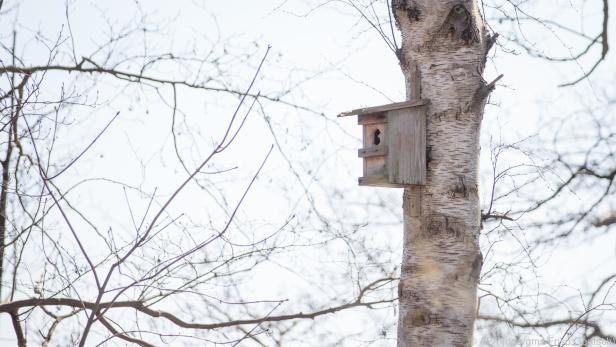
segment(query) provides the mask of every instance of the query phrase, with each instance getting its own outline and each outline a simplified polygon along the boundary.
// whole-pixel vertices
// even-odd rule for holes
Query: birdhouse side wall
[[[389,131],[388,138],[388,152],[387,159],[388,179],[391,184],[415,185],[421,185],[425,184],[426,176],[426,131],[425,108],[422,107],[390,111],[388,114],[388,125]]]

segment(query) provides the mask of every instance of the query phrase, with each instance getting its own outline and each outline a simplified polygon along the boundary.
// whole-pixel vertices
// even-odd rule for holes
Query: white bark
[[[412,67],[416,63],[420,74],[420,98],[430,100],[427,116],[427,139],[428,153],[427,184],[421,188],[421,214],[415,217],[410,211],[412,190],[406,189],[404,196],[404,247],[399,294],[399,307],[398,346],[471,346],[477,305],[477,286],[482,260],[478,244],[481,217],[478,196],[478,170],[480,126],[486,98],[492,86],[487,86],[482,77],[486,55],[493,41],[486,33],[483,21],[474,0],[392,0],[392,8],[403,38],[402,47],[399,53],[400,64],[407,81],[407,92],[409,99],[413,82]]]

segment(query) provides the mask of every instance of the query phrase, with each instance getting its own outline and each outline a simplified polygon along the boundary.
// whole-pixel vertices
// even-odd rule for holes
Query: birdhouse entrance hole
[[[377,129],[374,131],[373,140],[373,144],[375,145],[379,145],[381,141],[380,136],[381,133],[379,129]]]

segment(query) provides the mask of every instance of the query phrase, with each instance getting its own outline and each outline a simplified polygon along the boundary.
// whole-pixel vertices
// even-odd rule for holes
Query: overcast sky
[[[319,7],[319,1],[282,0],[238,1],[69,1],[71,28],[66,25],[64,1],[25,0],[19,2],[19,9],[3,17],[0,23],[3,43],[8,42],[8,34],[15,25],[18,33],[18,46],[24,54],[26,64],[43,64],[47,58],[39,42],[31,38],[38,30],[48,37],[73,33],[76,55],[85,55],[109,35],[108,19],[117,28],[143,18],[153,26],[165,19],[159,34],[148,36],[148,47],[154,51],[190,51],[193,47],[205,51],[214,44],[228,45],[233,54],[244,55],[249,63],[231,68],[230,86],[245,86],[268,45],[272,48],[254,90],[274,94],[304,80],[284,100],[314,110],[307,112],[272,104],[249,119],[236,147],[212,170],[239,167],[232,179],[219,179],[230,201],[235,201],[269,149],[277,140],[284,151],[275,150],[265,168],[260,184],[253,189],[242,209],[242,218],[265,233],[307,204],[305,189],[314,189],[316,195],[332,193],[318,190],[334,184],[348,200],[361,201],[377,194],[399,209],[373,217],[366,211],[368,227],[376,234],[384,224],[391,240],[380,240],[393,248],[400,247],[402,225],[399,204],[402,191],[359,187],[355,184],[362,166],[356,154],[361,130],[352,119],[336,119],[336,114],[355,108],[402,101],[405,94],[402,76],[395,57],[375,31],[370,29],[353,8],[340,2],[331,2]],[[580,76],[588,67],[587,62],[558,64],[531,57],[522,49],[506,40],[511,24],[494,20],[496,13],[489,13],[487,17],[494,30],[502,31],[503,37],[487,67],[483,78],[489,81],[504,73],[485,112],[482,133],[482,184],[487,185],[490,179],[490,146],[495,143],[514,143],[523,139],[540,139],[565,117],[573,117],[576,111],[601,105],[614,92],[605,89],[616,74],[610,61],[604,63],[590,79],[570,88],[556,87]],[[103,106],[82,132],[69,134],[63,140],[66,146],[92,136],[119,110],[119,120],[84,159],[84,165],[74,169],[73,175],[107,175],[131,181],[149,191],[158,186],[165,195],[185,174],[174,162],[165,161],[163,154],[173,153],[168,132],[170,108],[150,93],[123,95],[108,104],[105,99],[115,92],[116,83],[98,85]],[[612,238],[578,247],[567,245],[560,251],[547,254],[542,260],[541,281],[557,289],[566,284],[576,288],[583,287],[594,271],[614,266]],[[212,135],[232,109],[236,99],[228,96],[207,97],[187,91],[179,94],[186,116],[200,115],[192,122],[194,134],[180,140],[180,148],[193,166],[216,139]],[[598,9],[589,5],[582,10],[581,1],[573,1],[571,6],[562,5],[565,1],[544,1],[532,8],[538,15],[571,22],[592,34],[596,32]],[[128,221],[117,201],[120,192],[100,186],[77,197],[85,204],[107,206],[93,218],[121,228]],[[522,34],[543,51],[562,56],[574,54],[579,47],[564,34],[556,34],[540,26],[529,26]],[[225,213],[211,207],[217,199],[196,190],[187,193],[171,211],[187,213],[207,225],[212,213],[223,220]],[[273,295],[284,285],[308,286],[289,273],[284,276],[275,266],[262,271],[258,286],[264,295]],[[291,160],[306,177],[301,188],[288,166]],[[271,120],[281,137],[274,139],[265,119]],[[511,155],[512,164],[529,160],[521,156]],[[485,204],[489,190],[483,185],[480,191]],[[2,328],[1,338],[12,338],[12,332]],[[503,245],[502,250],[519,252],[519,247]],[[611,47],[616,47],[615,32],[610,30]],[[543,148],[536,148],[537,161],[541,161]],[[15,6],[16,1],[5,1],[4,8]],[[335,216],[344,213],[330,206]],[[138,103],[149,95],[152,102]],[[169,98],[171,90],[162,90],[163,95]],[[8,322],[3,315],[0,321],[4,327]],[[76,122],[87,121],[74,115]],[[589,257],[589,246],[595,256]],[[574,271],[559,271],[564,267]],[[579,21],[581,12],[586,19]]]

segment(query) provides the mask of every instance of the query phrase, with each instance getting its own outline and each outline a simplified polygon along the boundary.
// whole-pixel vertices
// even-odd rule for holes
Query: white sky
[[[118,27],[145,13],[154,24],[158,18],[174,18],[147,45],[154,50],[186,50],[189,46],[208,47],[216,37],[229,38],[235,52],[251,50],[251,65],[231,69],[237,76],[229,82],[235,86],[244,86],[268,43],[272,49],[256,88],[268,93],[299,79],[322,72],[302,85],[302,90],[289,95],[286,100],[316,109],[327,118],[272,105],[266,107],[267,116],[278,126],[286,153],[297,166],[314,173],[323,186],[307,177],[304,183],[319,194],[332,193],[318,190],[333,182],[348,201],[376,201],[375,194],[392,205],[392,213],[375,215],[368,210],[357,222],[367,222],[369,230],[392,248],[399,247],[401,228],[399,211],[400,191],[357,187],[355,178],[360,175],[360,162],[355,155],[360,129],[352,119],[334,119],[340,111],[404,100],[403,80],[394,56],[374,31],[369,29],[348,6],[335,2],[312,11],[308,1],[118,1],[72,1],[71,26],[76,42],[77,57],[89,51],[109,33],[99,13],[105,13]],[[588,80],[573,88],[556,88],[558,84],[578,77],[588,64],[551,64],[525,55],[519,48],[514,55],[497,48],[495,59],[489,62],[485,75],[486,80],[505,74],[491,99],[499,106],[488,106],[484,115],[482,169],[489,171],[490,141],[510,143],[532,136],[550,135],[556,119],[566,117],[574,111],[604,103],[603,88],[616,76],[609,60]],[[121,111],[120,118],[64,183],[69,185],[73,177],[95,175],[128,180],[151,192],[156,186],[163,195],[185,176],[184,171],[160,158],[173,152],[168,132],[170,109],[151,96],[151,104],[129,102],[138,94],[129,94],[94,113],[97,119],[75,119],[88,124],[83,132],[68,134],[61,141],[70,148],[71,142],[90,137],[117,111]],[[305,207],[305,194],[297,185],[282,154],[275,150],[256,186],[251,192],[242,211],[241,218],[265,235],[284,218]],[[552,288],[568,285],[578,288],[614,265],[614,237],[609,237],[583,247],[564,245],[562,250],[546,253],[539,276],[542,283]],[[274,140],[261,116],[253,115],[249,119],[242,136],[217,168],[240,166],[237,175],[242,181],[219,179],[232,205]],[[181,148],[193,166],[215,140],[213,127],[222,126],[218,120],[229,116],[233,98],[216,96],[214,102],[198,93],[180,92],[180,103],[192,120],[196,137],[179,140]],[[38,30],[52,37],[61,31],[66,33],[63,1],[38,1],[20,1],[17,24],[18,31]],[[99,185],[75,197],[86,206],[104,206],[94,220],[121,229],[127,221],[120,192]],[[580,1],[551,1],[543,1],[534,10],[553,19],[572,19],[592,34],[598,30],[595,8],[580,9]],[[212,205],[212,200],[197,189],[185,193],[171,211],[185,213],[202,222],[224,219],[224,214]],[[273,266],[261,271],[256,292],[272,297],[284,286],[309,287],[296,277]],[[576,51],[575,43],[534,26],[524,33],[541,48],[564,56]],[[35,40],[22,41],[20,32],[18,42],[29,63],[39,63],[46,59]],[[97,86],[103,99],[117,87],[114,81]],[[4,40],[14,22],[5,17],[0,24]],[[2,328],[0,343],[12,337],[12,332]],[[492,23],[495,29],[509,30],[506,24]],[[616,47],[616,32],[610,30],[612,47]],[[348,211],[330,211],[331,215],[339,217]],[[135,157],[140,157],[148,171],[135,162]],[[573,203],[586,197],[572,194]],[[517,246],[497,246],[504,252]],[[582,13],[587,18],[583,24],[577,19]],[[6,317],[0,317],[1,326],[7,326]],[[349,330],[342,319],[335,323]],[[5,1],[5,9],[16,2]],[[170,97],[170,90],[165,90],[162,95]],[[526,159],[512,155],[513,161]],[[562,10],[554,15],[553,7]],[[381,223],[394,223],[383,228]],[[613,7],[611,17],[616,18]]]

